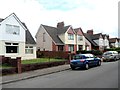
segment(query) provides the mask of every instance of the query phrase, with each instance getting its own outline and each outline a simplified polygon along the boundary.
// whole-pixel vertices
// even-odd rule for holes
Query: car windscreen
[[[79,59],[85,59],[85,56],[80,55],[76,55],[72,57],[74,58],[72,59],[76,59],[74,60]]]

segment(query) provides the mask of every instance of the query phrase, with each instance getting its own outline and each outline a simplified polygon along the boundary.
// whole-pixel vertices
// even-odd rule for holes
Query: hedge
[[[102,55],[104,53],[99,50],[93,50],[85,51],[87,50],[83,50],[81,51],[76,51],[77,54],[81,54],[79,53],[84,54],[90,53],[96,55]]]
[[[120,53],[120,47],[116,48],[113,48],[105,49],[105,51],[118,51],[116,52]]]

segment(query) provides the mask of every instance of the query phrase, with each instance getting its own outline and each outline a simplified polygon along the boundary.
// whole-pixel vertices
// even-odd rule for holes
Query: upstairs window
[[[68,40],[74,40],[74,34],[68,34]]]
[[[19,35],[20,33],[20,27],[19,26],[6,24],[6,33],[9,34]]]
[[[83,36],[82,35],[78,35],[78,41],[82,41],[83,40]]]
[[[45,39],[45,33],[43,33],[43,42],[47,41]]]

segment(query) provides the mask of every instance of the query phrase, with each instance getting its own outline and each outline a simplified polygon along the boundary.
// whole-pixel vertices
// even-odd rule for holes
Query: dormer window
[[[68,34],[68,40],[74,40],[74,34]]]
[[[20,33],[20,27],[19,26],[6,24],[6,33],[8,34],[19,35]]]

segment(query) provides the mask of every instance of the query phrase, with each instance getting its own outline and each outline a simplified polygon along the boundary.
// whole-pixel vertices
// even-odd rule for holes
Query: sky
[[[25,22],[33,37],[35,37],[36,34],[41,24],[51,26],[56,27],[57,23],[60,22],[64,21],[65,26],[70,25],[74,28],[79,28],[80,26],[85,34],[87,30],[93,29],[94,31],[94,33],[98,33],[109,34],[109,35],[111,38],[116,37],[118,37],[118,4],[119,0],[0,0],[0,9],[1,13],[0,14],[0,18],[4,18],[8,16],[12,13],[15,13],[22,22]]]

